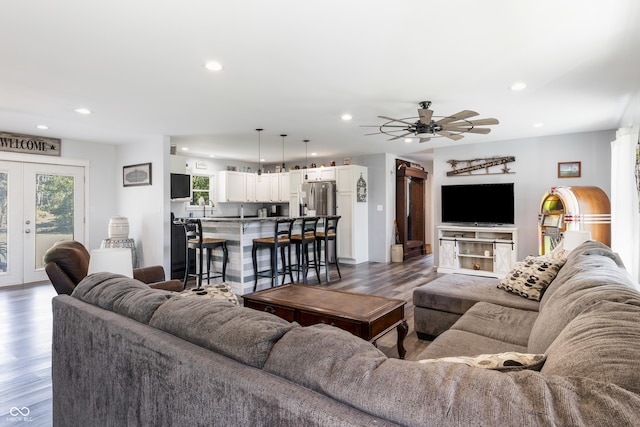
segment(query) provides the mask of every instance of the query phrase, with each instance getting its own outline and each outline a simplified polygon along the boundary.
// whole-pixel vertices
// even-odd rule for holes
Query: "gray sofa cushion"
[[[366,412],[404,426],[525,426],[560,425],[564,426],[585,425],[633,425],[637,420],[638,396],[619,388],[584,378],[544,376],[534,371],[501,372],[477,368],[461,364],[441,362],[426,364],[387,358],[370,344],[344,331],[323,324],[310,327],[297,328],[287,333],[274,347],[264,367],[267,371]]]
[[[176,295],[172,292],[153,289],[146,284],[134,279],[112,273],[100,272],[85,277],[74,289],[72,296],[90,304],[112,311],[143,323],[148,323],[158,307]]]
[[[465,331],[508,343],[526,347],[528,343],[529,336],[534,323],[538,315],[535,311],[517,309],[484,302],[479,302],[470,308],[450,329]]]
[[[633,303],[623,303],[606,301],[596,303],[569,323],[547,350],[547,360],[541,371],[546,376],[586,377],[605,383],[616,385],[640,395],[640,300]]]
[[[275,343],[288,331],[299,326],[297,323],[291,323],[271,314],[243,307],[239,307],[227,301],[212,299],[190,298],[182,298],[178,297],[169,301],[157,310],[148,325],[184,339],[195,344],[249,365],[261,368]]]
[[[514,352],[527,353],[527,346],[514,344],[462,330],[450,329],[437,336],[439,337],[427,346],[427,348],[415,359],[428,359],[458,356],[476,356],[480,354],[486,354],[508,352]]]
[[[640,298],[640,294],[633,290],[634,285],[626,270],[619,268],[611,258],[592,254],[578,257],[564,265],[566,281],[557,285],[552,297],[546,300],[532,329],[529,339],[528,348],[530,352],[539,353],[544,353],[568,323],[579,314],[591,305],[603,300],[616,301],[623,301]]]
[[[570,251],[565,264],[554,280],[545,291],[541,300],[539,310],[542,310],[551,297],[563,284],[585,268],[589,268],[594,272],[602,268],[602,257],[609,258],[619,269],[624,269],[624,265],[620,257],[607,246],[602,243],[595,241],[587,241]],[[582,264],[582,268],[576,268],[576,263]],[[613,265],[609,262],[608,265]]]
[[[463,314],[477,302],[484,301],[508,307],[537,311],[539,302],[526,299],[497,288],[499,280],[481,277],[453,274],[448,274],[414,290],[413,297],[413,304],[418,307],[426,307],[444,312]]]

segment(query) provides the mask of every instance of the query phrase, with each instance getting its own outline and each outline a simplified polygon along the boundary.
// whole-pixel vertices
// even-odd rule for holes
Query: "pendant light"
[[[279,135],[282,137],[282,159],[281,172],[285,173],[285,163],[284,161],[285,149],[284,138],[288,135],[284,134]]]
[[[257,174],[260,176],[262,174],[261,159],[261,131],[263,131],[263,129],[259,128],[255,130],[258,132],[258,153],[259,165]]]
[[[307,139],[305,140],[303,140],[305,144],[305,174],[304,179],[307,180],[308,180],[308,176],[307,172],[308,168],[308,162],[307,149],[309,140]]]

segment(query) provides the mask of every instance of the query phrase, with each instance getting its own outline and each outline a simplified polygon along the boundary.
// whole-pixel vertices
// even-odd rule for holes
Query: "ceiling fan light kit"
[[[470,110],[464,110],[449,116],[435,116],[432,110],[428,108],[432,105],[430,101],[423,101],[419,103],[418,117],[413,117],[397,119],[385,116],[377,116],[388,121],[378,127],[379,132],[371,133],[366,135],[384,134],[391,137],[389,141],[405,138],[411,135],[418,137],[420,143],[426,142],[433,138],[444,137],[452,140],[457,141],[463,138],[465,133],[488,134],[492,130],[489,128],[477,126],[496,125],[500,122],[494,118],[489,118],[473,120],[468,120],[480,114]]]

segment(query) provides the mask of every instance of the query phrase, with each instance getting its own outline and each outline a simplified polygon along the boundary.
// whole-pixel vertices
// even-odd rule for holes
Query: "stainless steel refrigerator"
[[[336,214],[336,187],[334,181],[315,181],[302,184],[300,195],[300,215],[305,215],[305,211],[309,215],[319,216]]]

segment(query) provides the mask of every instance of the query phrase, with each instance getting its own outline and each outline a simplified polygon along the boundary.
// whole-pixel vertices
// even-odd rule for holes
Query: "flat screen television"
[[[185,174],[171,173],[170,178],[170,197],[172,200],[179,199],[189,199],[191,196],[191,175]]]
[[[441,209],[443,223],[479,224],[490,225],[515,224],[515,208],[514,183],[496,183],[491,184],[445,185],[441,187]]]

